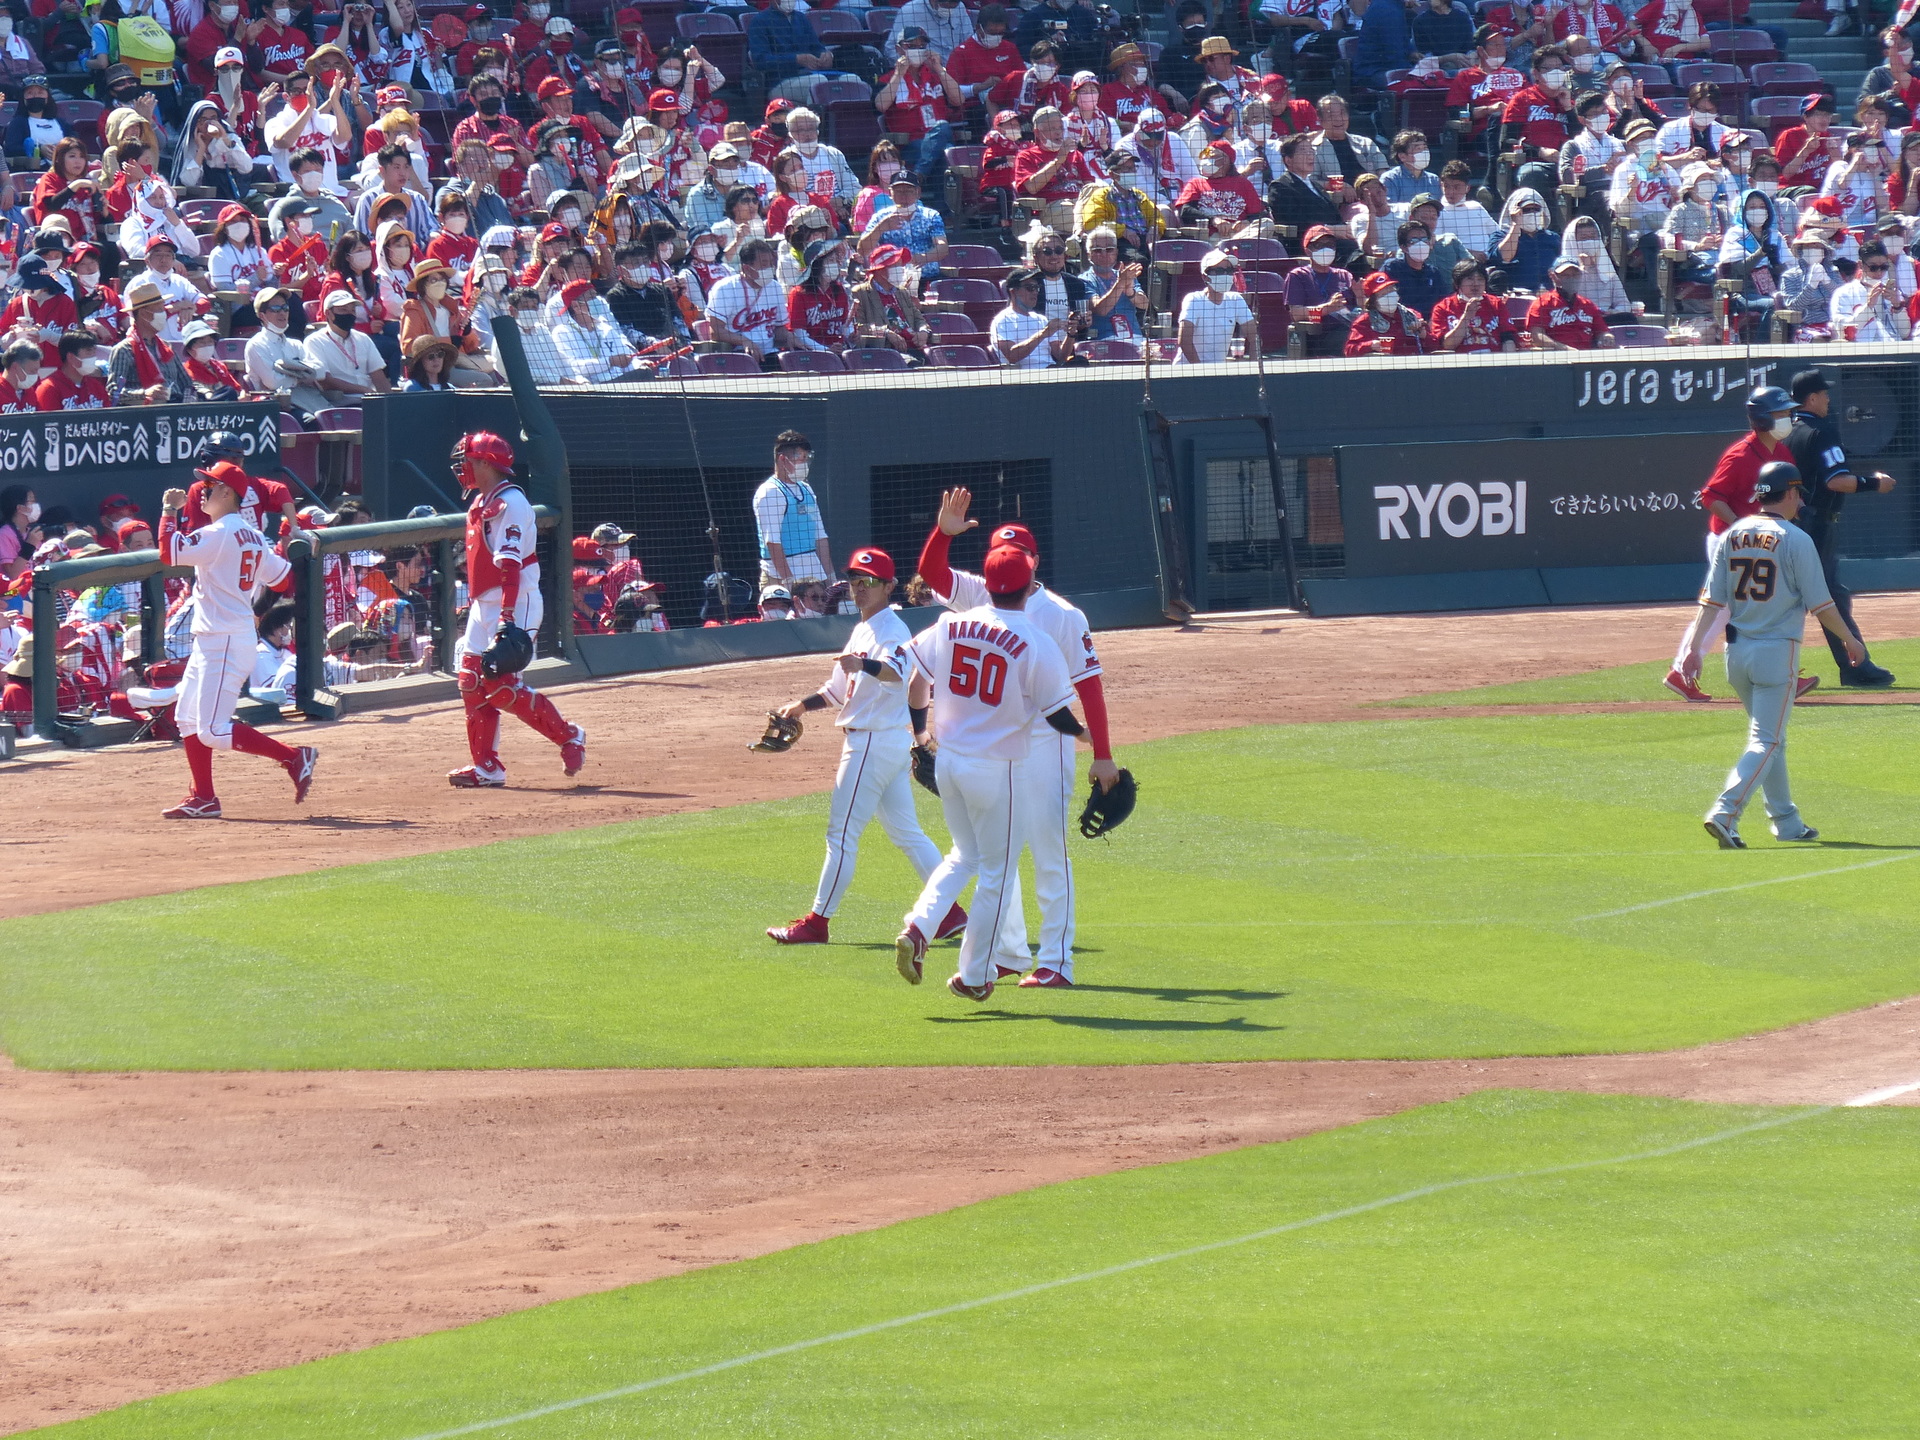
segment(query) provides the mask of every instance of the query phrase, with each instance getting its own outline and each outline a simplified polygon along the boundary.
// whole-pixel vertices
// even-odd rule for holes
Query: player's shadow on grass
[[[1235,1001],[1248,1002],[1286,998],[1290,992],[1272,992],[1236,989],[1184,988],[1153,986],[1128,986],[1085,984],[1075,983],[1074,990],[1085,992],[1141,995],[1176,1003],[1222,1003]]]
[[[1818,850],[1864,850],[1887,851],[1913,851],[1920,850],[1920,845],[1886,845],[1864,842],[1838,840],[1830,841],[1821,840],[1814,843],[1814,848]]]
[[[1116,1031],[1205,1032],[1261,1033],[1282,1030],[1284,1026],[1259,1024],[1242,1017],[1233,1017],[1219,1021],[1129,1018],[1125,1017],[1063,1014],[1051,1012],[1012,1012],[1001,1010],[984,1010],[965,1015],[934,1015],[926,1017],[930,1023],[961,1024],[1025,1021],[1040,1021],[1079,1028]]]

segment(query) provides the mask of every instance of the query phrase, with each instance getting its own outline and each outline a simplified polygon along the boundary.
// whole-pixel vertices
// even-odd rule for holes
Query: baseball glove
[[[911,754],[911,772],[914,780],[935,796],[939,795],[936,773],[936,755],[930,747],[919,745],[914,745]]]
[[[1104,792],[1097,781],[1091,782],[1091,792],[1080,816],[1079,827],[1083,837],[1091,839],[1106,835],[1125,821],[1132,813],[1137,802],[1137,785],[1130,771],[1122,768],[1114,785]]]
[[[762,737],[749,746],[749,750],[768,753],[785,753],[801,738],[804,726],[798,718],[789,719],[776,712],[768,712],[768,721],[766,730]]]
[[[482,653],[481,665],[482,673],[490,678],[516,674],[527,668],[534,656],[533,638],[522,628],[509,622],[499,627],[492,641]]]

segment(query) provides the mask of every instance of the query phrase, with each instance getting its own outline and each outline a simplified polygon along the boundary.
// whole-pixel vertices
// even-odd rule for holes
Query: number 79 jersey
[[[1701,602],[1728,608],[1729,620],[1742,641],[1801,640],[1807,611],[1823,609],[1833,604],[1814,541],[1804,530],[1776,516],[1763,513],[1739,519],[1716,539]]]
[[[1070,704],[1073,694],[1065,662],[1056,643],[1023,613],[984,606],[944,616],[915,638],[903,653],[931,684],[931,729],[943,750],[970,757],[1015,760],[1026,758],[1033,722]]]

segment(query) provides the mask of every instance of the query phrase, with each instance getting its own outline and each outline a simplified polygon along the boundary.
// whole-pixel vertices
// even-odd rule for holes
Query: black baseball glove
[[[803,723],[797,718],[788,719],[777,712],[769,712],[767,727],[761,738],[750,745],[749,750],[768,753],[785,753],[803,734]]]
[[[509,621],[499,627],[492,641],[481,655],[481,671],[490,678],[520,673],[530,664],[534,656],[534,642],[529,632]]]
[[[936,773],[936,757],[934,752],[929,746],[916,745],[912,747],[911,758],[911,770],[913,779],[935,796],[939,795]]]
[[[1122,768],[1116,781],[1110,789],[1102,790],[1098,781],[1091,782],[1091,792],[1080,816],[1080,831],[1084,838],[1096,838],[1106,835],[1125,821],[1132,813],[1137,802],[1137,785],[1130,771]]]

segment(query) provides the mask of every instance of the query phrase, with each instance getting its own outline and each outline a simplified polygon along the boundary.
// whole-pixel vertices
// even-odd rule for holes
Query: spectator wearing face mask
[[[1615,343],[1603,313],[1593,302],[1579,294],[1581,263],[1569,256],[1554,261],[1551,272],[1552,288],[1536,296],[1526,315],[1525,327],[1536,350],[1587,350],[1612,347]]]
[[[1731,224],[1717,256],[1717,278],[1740,282],[1740,293],[1731,300],[1733,313],[1752,317],[1749,337],[1764,341],[1769,338],[1768,319],[1779,300],[1780,281],[1788,262],[1787,247],[1776,226],[1772,200],[1758,190],[1748,190],[1733,209],[1735,223]]]
[[[303,68],[314,47],[309,35],[294,25],[294,12],[291,4],[282,0],[264,9],[259,20],[249,27],[253,78],[262,85],[282,80]]]
[[[943,64],[924,33],[910,28],[903,34],[898,21],[893,33],[900,37],[903,46],[893,71],[875,91],[874,104],[883,117],[882,124],[890,134],[904,136],[902,158],[907,168],[923,176],[935,197],[944,195],[945,152],[952,139],[952,124],[965,104],[962,89]],[[1103,126],[1113,124],[1104,117],[1096,117]]]
[[[562,288],[561,295],[564,312],[552,325],[552,339],[562,362],[584,381],[591,384],[629,382],[650,378],[648,368],[638,363],[633,345],[613,323],[596,315],[590,303],[594,293],[590,280],[574,280]]]
[[[775,0],[771,6],[747,17],[746,28],[750,64],[770,82],[772,93],[799,103],[807,97],[812,76],[836,74],[832,50],[821,41],[806,17],[798,13],[798,0]]]
[[[1830,302],[1830,318],[1834,339],[1847,342],[1887,343],[1909,339],[1913,323],[1898,297],[1887,247],[1877,239],[1861,244],[1855,276],[1835,291]]]
[[[1230,341],[1240,338],[1249,352],[1259,343],[1254,315],[1244,295],[1236,290],[1239,262],[1223,251],[1213,250],[1201,259],[1204,288],[1190,293],[1183,299],[1178,319],[1176,364],[1221,363],[1231,358]]]
[[[1124,248],[1129,260],[1147,258],[1152,243],[1165,235],[1165,221],[1160,207],[1145,191],[1133,185],[1135,158],[1130,150],[1116,149],[1105,156],[1106,179],[1084,187],[1076,203],[1074,219],[1075,232],[1087,237],[1090,254],[1095,232],[1104,231],[1117,242],[1113,248]]]
[[[126,303],[132,333],[113,347],[108,358],[107,391],[116,405],[153,405],[181,402],[187,395],[187,386],[175,348],[162,338],[161,329],[168,317],[163,293],[151,282],[137,282],[128,288]]]
[[[988,0],[973,21],[973,32],[945,57],[946,68],[960,86],[966,102],[977,103],[989,114],[1014,102],[1025,66],[1019,50],[1008,36],[1009,12],[1004,5]]]
[[[1820,195],[1840,200],[1842,218],[1848,226],[1858,229],[1871,229],[1888,207],[1883,147],[1864,131],[1856,131],[1845,137],[1843,157],[1829,166],[1820,186]]]
[[[1676,268],[1676,279],[1688,283],[1709,283],[1713,277],[1713,267],[1728,227],[1727,215],[1717,200],[1717,179],[1711,166],[1704,162],[1693,162],[1682,173],[1681,199],[1673,206],[1661,235],[1662,248],[1683,252],[1684,258]]]
[[[1423,315],[1429,315],[1444,297],[1451,294],[1450,271],[1434,263],[1434,246],[1428,226],[1424,222],[1410,220],[1400,226],[1396,236],[1399,252],[1382,270],[1395,284],[1400,302]]]
[[[1634,323],[1629,298],[1608,253],[1601,229],[1589,216],[1574,216],[1567,227],[1562,244],[1562,258],[1572,258],[1581,268],[1575,287],[1578,294],[1591,301],[1615,323]]]
[[[1578,186],[1586,192],[1577,201],[1578,212],[1604,224],[1610,222],[1608,204],[1614,172],[1631,156],[1625,144],[1607,131],[1613,117],[1602,94],[1593,94],[1582,97],[1575,105],[1580,129],[1561,149],[1558,164],[1559,183],[1564,186]]]
[[[1031,118],[1041,109],[1052,108],[1063,112],[1070,102],[1069,79],[1060,73],[1060,61],[1056,46],[1043,40],[1030,51],[1027,65],[1013,88],[1011,104],[1023,116]]]
[[[1182,224],[1203,226],[1210,235],[1226,237],[1257,233],[1266,208],[1254,186],[1236,171],[1232,146],[1223,140],[1208,145],[1199,158],[1199,175],[1187,184],[1175,202],[1175,211]]]
[[[583,383],[561,356],[545,318],[540,294],[529,286],[511,289],[506,296],[510,314],[518,332],[523,352],[536,385],[577,385]]]
[[[1116,47],[1108,56],[1108,73],[1111,77],[1099,90],[1099,109],[1119,125],[1123,133],[1131,129],[1141,111],[1160,108],[1170,101],[1152,86],[1149,63],[1143,50],[1136,44],[1128,43]]]
[[[41,364],[41,354],[38,346],[28,341],[12,341],[0,355],[0,366],[4,366],[4,373],[0,375],[0,415],[36,413],[38,408],[32,399],[31,393],[38,380]],[[0,522],[0,550],[4,549],[9,533],[7,525]]]
[[[283,82],[286,104],[264,122],[263,133],[280,181],[294,183],[291,162],[295,154],[312,150],[322,158],[320,188],[336,195],[340,193],[336,158],[351,135],[351,125],[342,105],[346,82],[343,77],[324,95],[315,95],[312,77],[296,72]],[[315,198],[315,191],[303,189],[308,198]]]
[[[224,403],[238,400],[245,387],[244,382],[216,355],[217,331],[204,321],[188,326],[177,356],[185,383],[184,400],[189,403]]]
[[[0,330],[24,338],[36,338],[41,346],[43,367],[49,369],[58,364],[58,342],[63,335],[72,331],[78,322],[74,303],[54,276],[45,273],[37,259],[25,263],[18,278],[18,289],[0,316]]]
[[[1050,106],[1035,113],[1033,121],[1034,141],[1019,152],[1015,159],[1016,194],[1045,202],[1041,222],[1062,236],[1072,230],[1074,205],[1083,187],[1097,178],[1086,154],[1065,144],[1064,116]]]
[[[1429,140],[1421,131],[1407,130],[1395,135],[1392,144],[1392,154],[1396,163],[1380,175],[1390,203],[1397,205],[1409,204],[1419,194],[1437,192],[1437,181],[1429,171],[1431,152]]]
[[[58,348],[58,367],[41,379],[33,392],[36,406],[43,412],[85,410],[110,407],[113,403],[101,378],[96,339],[89,334],[73,331],[62,336]]]
[[[893,26],[883,46],[884,58],[890,63],[898,61],[905,47],[904,36],[908,30],[919,30],[927,40],[928,46],[943,64],[950,61],[955,51],[971,38],[975,31],[975,21],[957,0],[908,0],[896,13]]]
[[[1559,48],[1537,50],[1532,59],[1532,83],[1516,92],[1505,107],[1504,118],[1506,140],[1523,158],[1516,174],[1516,184],[1538,193],[1551,191],[1557,184],[1557,168],[1560,152],[1571,134],[1573,113],[1572,78],[1569,57]]]
[[[674,292],[656,278],[647,245],[632,243],[617,249],[614,257],[618,278],[603,297],[613,321],[636,347],[643,348],[658,338],[676,334]]]
[[[300,341],[289,334],[293,306],[299,302],[296,294],[286,289],[270,286],[255,297],[255,309],[262,327],[248,339],[245,351],[245,366],[248,388],[261,393],[289,392],[289,404],[299,415],[308,416],[328,407],[327,397],[312,384],[313,376]]]
[[[847,348],[853,336],[852,299],[842,279],[845,269],[845,245],[841,240],[820,240],[808,245],[804,274],[788,293],[787,322],[796,349],[839,354]]]
[[[1453,268],[1453,292],[1436,304],[1428,318],[1429,344],[1442,352],[1465,354],[1486,354],[1516,351],[1518,347],[1518,332],[1507,315],[1506,306],[1499,298],[1487,295],[1487,270],[1483,262],[1467,259]]]
[[[1793,237],[1789,247],[1790,257],[1780,276],[1779,306],[1798,315],[1794,339],[1799,343],[1813,343],[1832,339],[1830,303],[1841,281],[1832,266],[1833,254],[1831,243],[1817,231],[1804,229]]]
[[[1712,81],[1698,81],[1688,88],[1688,114],[1660,126],[1656,141],[1661,154],[1671,162],[1680,163],[1711,160],[1717,157],[1730,131],[1719,119],[1720,87]]]
[[[1657,275],[1658,255],[1667,218],[1683,194],[1681,175],[1664,162],[1657,149],[1654,126],[1645,121],[1634,121],[1623,136],[1629,155],[1615,170],[1609,190],[1608,205],[1615,222],[1641,254],[1647,276]]]
[[[880,245],[866,256],[866,280],[852,288],[853,322],[858,344],[888,348],[919,358],[933,339],[915,298],[904,288],[913,270],[911,254],[899,245]]]
[[[1336,238],[1328,226],[1316,225],[1307,232],[1303,241],[1309,265],[1291,270],[1284,279],[1282,291],[1294,325],[1303,327],[1308,356],[1343,355],[1346,334],[1357,301],[1353,276],[1345,269],[1335,268]]]
[[[1163,208],[1174,203],[1188,181],[1198,174],[1195,158],[1182,136],[1169,129],[1165,115],[1156,108],[1140,111],[1134,128],[1118,147],[1134,156],[1133,184]],[[1309,141],[1307,148],[1307,164],[1310,173],[1312,149]]]
[[[786,295],[777,275],[775,247],[766,239],[753,239],[740,248],[740,272],[720,282],[709,296],[706,314],[714,341],[738,346],[770,368],[776,351],[789,346],[786,328]]]
[[[1362,282],[1363,309],[1348,331],[1344,349],[1347,357],[1418,355],[1424,353],[1426,332],[1423,316],[1402,303],[1397,286],[1391,276],[1377,271]]]
[[[696,310],[704,311],[707,298],[717,284],[731,273],[720,258],[721,244],[719,237],[711,233],[696,232],[691,240],[685,263],[679,273],[686,299]]]
[[[325,323],[309,332],[304,347],[306,365],[316,378],[316,385],[335,406],[354,406],[370,392],[385,392],[393,388],[381,353],[370,336],[356,326],[364,323],[364,303],[353,291],[343,288],[328,291],[321,302]]]
[[[1549,287],[1549,268],[1560,252],[1560,236],[1547,226],[1547,206],[1538,191],[1522,186],[1509,194],[1501,216],[1502,228],[1496,235],[1488,259],[1496,288],[1540,292]]]
[[[740,146],[723,140],[709,152],[705,179],[688,194],[683,213],[686,226],[693,231],[711,228],[729,217],[730,197],[741,188],[751,189],[764,206],[777,191],[772,172],[743,156]]]
[[[325,187],[326,159],[318,150],[304,149],[290,157],[289,166],[293,178],[291,193],[274,203],[268,217],[269,236],[276,241],[285,238],[288,218],[297,213],[307,214],[311,223],[305,235],[317,237],[323,249],[327,243],[326,237],[352,228],[352,213]]]

